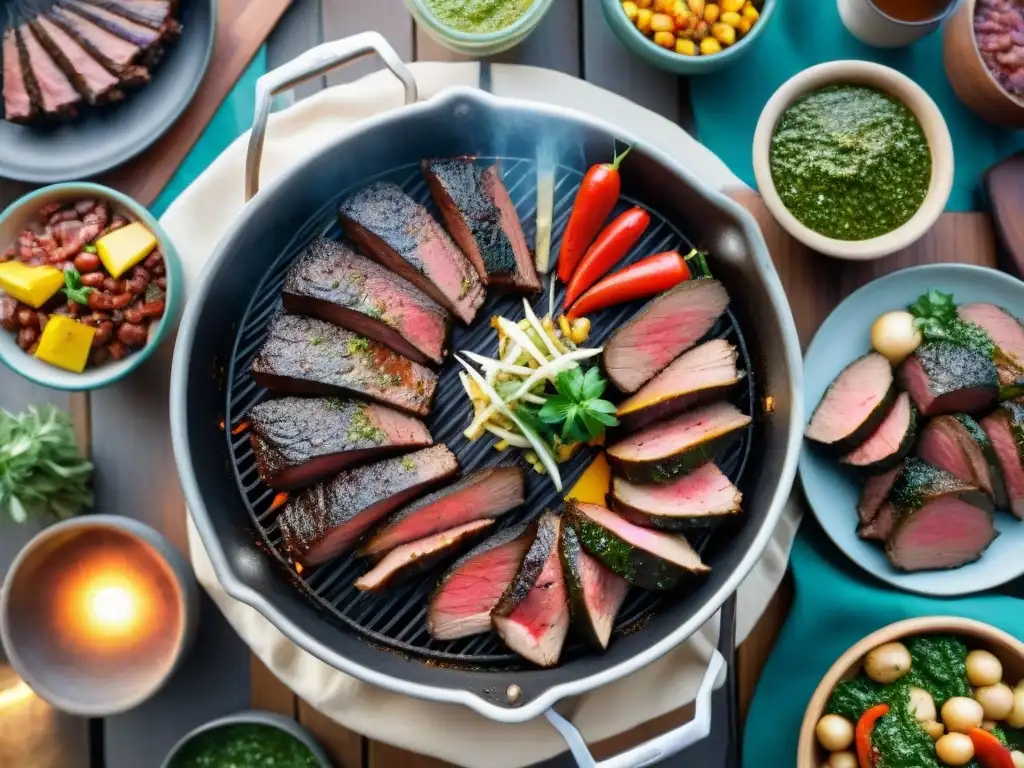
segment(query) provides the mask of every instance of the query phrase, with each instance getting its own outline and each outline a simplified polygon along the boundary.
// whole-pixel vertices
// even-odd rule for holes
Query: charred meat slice
[[[29,92],[42,113],[49,117],[62,118],[73,118],[77,113],[77,107],[82,100],[71,82],[38,40],[27,24],[18,28],[18,39],[24,53],[25,74]]]
[[[917,431],[917,411],[906,392],[900,394],[879,426],[861,445],[840,459],[841,463],[873,472],[884,471],[901,462],[913,447]]]
[[[251,427],[250,437],[261,481],[273,488],[287,490],[308,486],[353,464],[430,446],[433,440],[425,425],[413,417],[383,406],[349,398],[311,398],[285,397],[264,401],[252,408],[248,416]]]
[[[872,520],[864,522],[858,527],[857,534],[860,538],[872,541],[885,542],[892,528],[894,511],[893,506],[890,502],[886,501],[881,506]]]
[[[4,119],[14,122],[29,122],[36,116],[36,108],[32,101],[26,81],[26,73],[23,67],[23,55],[17,39],[17,34],[13,28],[8,27],[4,31],[2,52],[3,74]]]
[[[477,164],[474,157],[441,160],[423,160],[422,169],[433,197],[440,209],[447,228],[456,242],[472,263],[484,285],[528,293],[538,292],[541,287],[518,215],[505,187],[499,167],[495,164],[484,166]]]
[[[347,234],[369,257],[401,276],[467,323],[471,322],[487,295],[476,272],[440,224],[421,206],[404,193],[397,185],[386,182],[377,182],[349,196],[340,206],[340,218]]]
[[[994,362],[981,352],[945,342],[925,342],[900,367],[899,376],[903,389],[909,392],[921,413],[928,416],[960,412],[972,414],[986,411],[996,402],[999,391],[999,382]]]
[[[560,530],[560,553],[570,608],[571,623],[590,644],[603,650],[607,648],[614,626],[615,620],[629,590],[629,582],[606,567],[583,549],[576,531],[571,525],[563,524]]]
[[[829,386],[813,414],[805,433],[807,438],[836,453],[843,453],[853,450],[872,434],[886,417],[896,397],[893,373],[889,361],[882,355],[872,352],[858,359],[842,370]]]
[[[491,627],[491,612],[516,574],[536,536],[536,523],[525,523],[497,532],[458,560],[443,575],[429,603],[426,620],[428,632],[437,640],[452,640],[488,631]]]
[[[427,489],[443,482],[457,473],[459,464],[445,445],[436,445],[414,453],[343,471],[334,478],[315,485],[285,503],[278,519],[285,548],[294,559],[306,566],[318,565],[331,558],[351,550],[362,535],[381,518]]]
[[[617,442],[607,449],[607,456],[616,473],[635,483],[667,483],[678,475],[692,471],[702,465],[715,459],[716,455],[741,436],[743,430],[751,423],[752,419],[732,405],[724,402],[701,407],[664,422],[659,423]]]
[[[638,525],[666,530],[683,530],[709,526],[739,512],[742,494],[714,464],[709,462],[690,473],[682,476],[667,484],[657,485],[638,485],[618,477],[613,479],[609,501],[613,509],[625,518]]]
[[[1004,309],[989,303],[976,303],[960,306],[957,313],[963,321],[979,325],[988,335],[994,343],[998,356],[1014,364],[1019,369],[1024,369],[1024,326],[1019,319]]]
[[[47,17],[74,39],[110,72],[118,77],[123,86],[130,87],[140,86],[149,82],[151,76],[147,68],[136,64],[142,57],[142,51],[138,46],[111,33],[87,19],[59,6],[55,6],[48,12]]]
[[[268,337],[252,365],[252,377],[260,385],[285,394],[308,395],[360,395],[416,415],[428,414],[437,383],[437,375],[429,369],[411,361],[378,343],[329,323],[307,317],[281,314],[272,320]]]
[[[1002,403],[991,415],[982,420],[981,424],[990,439],[998,458],[1005,481],[1009,508],[1017,518],[1024,519],[1024,405],[1016,402]]]
[[[495,518],[523,504],[525,492],[524,471],[518,467],[495,467],[476,471],[466,476],[454,485],[441,489],[395,512],[374,533],[358,552],[360,556],[379,557],[395,547],[483,518]]]
[[[584,549],[616,573],[635,585],[652,590],[666,590],[674,588],[685,576],[709,573],[710,569],[692,548],[684,536],[637,526],[601,505],[569,502],[566,508],[566,523],[574,527]]]
[[[892,527],[886,539],[886,555],[895,568],[905,571],[917,571],[955,568],[977,560],[997,535],[994,525],[992,502],[977,486],[965,483],[945,471],[916,458],[909,458],[890,493],[893,516]]]
[[[610,379],[622,392],[630,393],[635,392],[711,330],[728,305],[729,297],[723,285],[715,279],[698,279],[685,282],[652,300],[624,326],[615,332],[605,346],[603,357],[604,367]]]
[[[71,81],[78,92],[88,103],[94,105],[121,100],[125,95],[118,89],[119,79],[109,72],[69,35],[45,16],[41,15],[31,23],[31,27],[41,43]]]
[[[289,272],[283,294],[284,308],[290,313],[307,315],[336,324],[386,345],[402,355],[422,364],[443,362],[448,321],[448,313],[405,280],[377,264],[355,253],[345,245],[323,238],[316,238]]]
[[[161,45],[163,37],[160,30],[136,22],[102,7],[72,0],[59,0],[61,6],[78,14],[110,32],[137,45],[145,52]]]
[[[558,662],[570,622],[570,617],[566,584],[559,552],[559,535],[562,522],[561,517],[546,511],[538,521],[537,534],[518,571],[492,612],[492,623],[495,631],[508,647],[529,661],[543,667],[550,667]]]
[[[896,466],[883,473],[869,476],[864,484],[858,506],[858,516],[862,524],[869,524],[875,519],[883,505],[887,500],[889,492],[903,468],[903,461]]]
[[[630,430],[642,428],[656,421],[674,416],[692,407],[721,399],[743,378],[737,367],[737,351],[733,345],[723,339],[715,339],[686,352],[632,396],[619,405],[617,414],[623,427]]]
[[[374,567],[355,582],[356,588],[362,591],[371,591],[376,592],[426,570],[461,550],[494,524],[496,520],[484,518],[455,527],[400,546],[392,550]]]
[[[1007,503],[1005,484],[998,456],[992,442],[981,425],[971,417],[965,414],[939,416],[931,420],[923,431],[915,453],[921,459],[952,474],[963,482],[978,486],[994,500],[997,506],[1005,507]]]

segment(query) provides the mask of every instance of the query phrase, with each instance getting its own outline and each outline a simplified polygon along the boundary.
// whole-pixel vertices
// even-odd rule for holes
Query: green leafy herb
[[[711,272],[706,258],[707,254],[696,249],[692,249],[683,259],[688,263],[692,261],[696,266],[696,272],[702,277],[712,277]]]
[[[94,466],[80,454],[69,416],[53,406],[30,406],[26,412],[16,415],[0,409],[0,509],[5,509],[14,521],[20,523],[31,517],[52,516],[62,519],[73,516],[93,504],[93,494],[88,486]]]
[[[165,297],[164,291],[159,286],[154,283],[149,283],[146,288],[144,298],[144,302],[149,303],[159,301],[163,301]]]
[[[95,245],[90,244],[82,245],[82,251],[87,253],[91,253],[93,254],[97,253],[97,249]]]
[[[562,372],[557,375],[555,383],[558,394],[548,399],[538,413],[539,419],[551,428],[560,426],[560,436],[563,443],[587,442],[602,436],[608,426],[614,426],[619,423],[615,416],[616,408],[613,404],[601,398],[607,383],[601,376],[598,367],[591,367],[585,374],[577,367]]]
[[[68,299],[83,305],[88,305],[88,295],[94,291],[94,288],[82,285],[80,273],[74,267],[67,269],[64,273],[65,286],[62,290]]]
[[[404,456],[400,461],[401,466],[408,471],[413,471],[417,468],[414,460],[407,456]]]
[[[959,317],[953,295],[930,289],[908,308],[915,319],[915,324],[921,331],[925,341],[945,341],[957,346],[969,348],[981,352],[991,358],[995,352],[993,343],[987,333],[979,325],[965,322]]]

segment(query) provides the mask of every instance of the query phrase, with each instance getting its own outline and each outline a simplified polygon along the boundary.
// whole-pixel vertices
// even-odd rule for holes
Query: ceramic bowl
[[[638,30],[635,25],[625,14],[620,0],[601,0],[601,7],[606,20],[618,40],[629,50],[651,65],[675,74],[685,76],[705,74],[717,71],[734,62],[750,50],[763,33],[775,12],[778,0],[764,0],[760,7],[760,17],[748,33],[731,46],[716,54],[704,56],[685,56],[663,48]]]
[[[261,725],[279,729],[299,741],[311,751],[320,768],[332,768],[329,758],[310,733],[293,720],[278,714],[266,711],[250,710],[216,719],[189,732],[173,747],[161,765],[161,768],[173,768],[173,760],[190,744],[199,736],[224,727],[235,725]]]
[[[540,23],[556,0],[535,0],[526,10],[519,19],[507,27],[490,33],[469,33],[456,30],[441,23],[432,13],[427,6],[425,0],[406,0],[406,5],[419,25],[434,40],[449,49],[472,57],[485,57],[503,52],[521,43]]]
[[[821,680],[806,709],[799,736],[797,759],[797,768],[819,768],[826,763],[827,753],[817,742],[815,731],[816,724],[825,712],[825,708],[833,690],[839,682],[856,676],[860,670],[863,657],[871,650],[888,642],[898,641],[920,635],[935,634],[954,635],[963,639],[970,650],[981,649],[990,651],[1001,660],[1004,671],[1004,680],[1012,681],[1011,685],[1024,677],[1024,643],[1003,631],[982,622],[951,616],[939,616],[910,619],[891,624],[865,637],[844,653]]]
[[[954,168],[953,146],[947,125],[937,106],[924,90],[906,76],[888,67],[868,62],[848,60],[825,63],[805,70],[784,83],[769,100],[761,113],[755,132],[753,147],[753,165],[758,188],[766,206],[781,226],[793,237],[814,251],[838,258],[853,260],[870,260],[889,255],[914,243],[931,228],[943,211],[952,188]],[[903,102],[919,120],[931,150],[932,174],[929,189],[921,206],[911,219],[893,231],[878,237],[857,241],[838,240],[824,236],[803,225],[783,204],[773,182],[769,161],[771,143],[777,122],[788,107],[805,95],[824,87],[845,84],[856,84],[870,86],[886,92]]]
[[[0,216],[0,251],[17,241],[19,233],[35,220],[37,212],[48,203],[72,199],[93,198],[108,202],[111,209],[131,221],[139,221],[156,236],[164,257],[167,281],[165,313],[159,321],[150,326],[148,342],[142,349],[135,351],[120,361],[112,362],[77,373],[59,368],[36,359],[17,346],[14,334],[0,329],[0,361],[25,378],[43,386],[66,391],[90,391],[108,386],[122,379],[142,364],[169,334],[176,324],[183,300],[184,284],[180,259],[170,239],[145,207],[114,189],[88,182],[68,182],[44,187],[22,197],[10,205]]]
[[[964,0],[944,29],[943,56],[946,73],[955,92],[962,102],[988,122],[1016,129],[1024,128],[1024,100],[1011,95],[999,84],[981,57],[974,29],[974,19],[977,0]]]

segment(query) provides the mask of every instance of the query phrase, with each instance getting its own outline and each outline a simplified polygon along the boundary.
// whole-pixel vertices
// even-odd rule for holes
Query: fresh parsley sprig
[[[94,291],[93,287],[83,286],[80,274],[74,267],[67,269],[64,273],[64,278],[65,286],[62,290],[69,300],[84,305],[88,305],[88,295]]]
[[[558,394],[550,397],[536,415],[551,430],[558,429],[562,443],[586,442],[602,437],[607,427],[618,425],[615,404],[601,398],[607,383],[596,366],[584,372],[577,367],[559,373],[554,383]]]
[[[953,295],[930,289],[909,306],[909,310],[915,318],[915,324],[921,331],[925,341],[943,341],[959,346],[976,350],[990,357],[994,354],[994,345],[986,331],[976,324],[965,322],[959,317]]]

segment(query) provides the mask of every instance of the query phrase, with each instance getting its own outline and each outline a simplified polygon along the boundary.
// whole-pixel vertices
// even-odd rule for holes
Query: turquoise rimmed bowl
[[[69,182],[44,187],[22,197],[13,203],[0,214],[0,251],[17,241],[19,233],[35,220],[39,209],[51,202],[88,198],[94,198],[107,202],[113,211],[132,221],[139,221],[156,236],[164,258],[167,280],[165,313],[159,321],[150,326],[147,344],[120,361],[112,362],[77,373],[52,366],[28,354],[17,345],[14,334],[0,329],[0,361],[10,369],[36,384],[64,391],[89,391],[103,388],[118,382],[140,366],[169,335],[176,323],[183,303],[184,281],[180,259],[170,239],[145,207],[114,189],[90,182]]]
[[[623,10],[621,0],[601,0],[601,7],[608,24],[619,41],[629,50],[651,65],[675,74],[685,76],[706,74],[717,71],[734,62],[752,48],[772,19],[778,0],[764,0],[760,10],[760,17],[748,33],[733,45],[716,54],[704,56],[686,56],[663,48],[639,31]]]
[[[406,5],[414,17],[418,25],[433,39],[450,50],[470,56],[479,57],[492,56],[510,49],[521,43],[537,27],[556,0],[534,0],[515,22],[504,28],[492,32],[480,33],[463,32],[443,24],[431,11],[424,0],[405,0]]]

